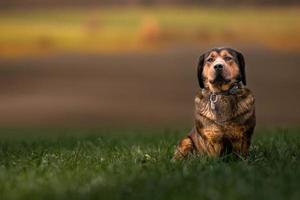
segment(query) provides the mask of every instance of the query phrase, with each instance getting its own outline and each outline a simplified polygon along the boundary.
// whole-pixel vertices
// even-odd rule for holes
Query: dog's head
[[[225,91],[229,89],[232,85],[238,82],[242,82],[245,86],[246,84],[245,67],[245,63],[243,55],[239,52],[233,49],[221,47],[222,48],[215,48],[201,55],[199,59],[198,68],[198,78],[199,84],[201,88],[207,88],[215,92]]]

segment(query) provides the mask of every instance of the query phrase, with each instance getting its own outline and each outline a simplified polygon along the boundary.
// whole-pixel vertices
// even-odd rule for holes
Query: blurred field
[[[187,44],[195,46],[200,44],[231,43],[248,44],[262,46],[269,48],[291,50],[300,49],[300,9],[296,7],[273,8],[267,7],[233,7],[222,8],[200,7],[126,7],[121,8],[115,7],[110,8],[71,9],[64,8],[58,9],[0,10],[0,56],[12,56],[36,54],[45,54],[63,52],[110,52],[152,50],[157,50],[163,48],[170,48],[174,44]]]
[[[0,133],[1,137],[0,142],[0,199],[7,200],[72,199],[200,199],[227,200],[246,199],[282,199],[297,200],[300,196],[299,188],[300,172],[300,129],[263,129],[256,131],[248,160],[238,160],[230,156],[219,159],[212,159],[194,156],[183,162],[171,162],[174,147],[178,140],[185,135],[187,130],[152,130],[126,131],[86,129],[5,129],[1,128]]]
[[[0,125],[58,125],[111,126],[115,127],[122,126],[161,126],[168,127],[181,126],[191,127],[193,123],[194,96],[199,88],[196,75],[196,65],[199,55],[209,47],[201,46],[194,48],[187,46],[177,47],[171,50],[151,53],[95,54],[64,54],[52,56],[30,57],[14,59],[0,59]],[[233,46],[243,52],[246,59],[248,86],[254,92],[256,99],[256,109],[258,126],[280,126],[284,125],[293,126],[300,124],[300,108],[298,102],[300,95],[300,82],[299,75],[300,57],[298,52],[291,52],[271,51],[264,49],[252,47],[243,47]]]

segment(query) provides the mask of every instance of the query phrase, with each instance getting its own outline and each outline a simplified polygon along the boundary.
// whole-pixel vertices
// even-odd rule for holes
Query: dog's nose
[[[215,70],[219,71],[223,69],[223,65],[221,64],[216,64],[214,67]]]

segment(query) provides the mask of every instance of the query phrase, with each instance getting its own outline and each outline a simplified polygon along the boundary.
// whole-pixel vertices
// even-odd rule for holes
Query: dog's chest
[[[223,141],[224,138],[226,138],[232,141],[238,140],[242,138],[246,130],[245,126],[241,124],[238,124],[229,122],[225,122],[224,125],[220,125],[215,123],[205,123],[207,124],[203,127],[202,128],[200,132],[205,136],[205,138],[211,140],[209,141],[219,142]]]
[[[210,100],[208,103],[209,111],[216,122],[221,124],[224,123],[232,118],[235,114],[238,106],[236,98],[231,96],[226,96],[220,95],[216,97],[218,99],[214,102]]]
[[[235,116],[236,116],[239,106],[239,104],[238,99],[234,96],[217,95],[213,100],[209,97],[205,98],[200,101],[200,100],[195,99],[196,107],[196,119],[199,118],[202,122],[201,118],[206,118],[217,124],[221,125],[229,121]]]
[[[196,109],[195,111],[196,125],[198,129],[201,129],[202,134],[214,141],[218,141],[225,137],[233,140],[241,137],[246,130],[245,123],[249,117],[253,114],[254,108],[254,98],[250,95],[243,98],[237,96],[219,95],[214,103],[212,107],[212,102],[209,96],[200,98],[196,96],[195,103]]]

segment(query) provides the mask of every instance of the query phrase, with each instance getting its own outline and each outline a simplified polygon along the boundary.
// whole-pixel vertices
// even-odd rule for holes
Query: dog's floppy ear
[[[204,88],[204,84],[203,73],[202,75],[204,64],[205,54],[202,54],[199,58],[198,65],[197,69],[198,81],[200,88]]]
[[[245,65],[245,61],[244,57],[241,52],[236,51],[237,59],[239,67],[240,73],[240,82],[241,80],[243,84],[246,85],[246,80]]]

